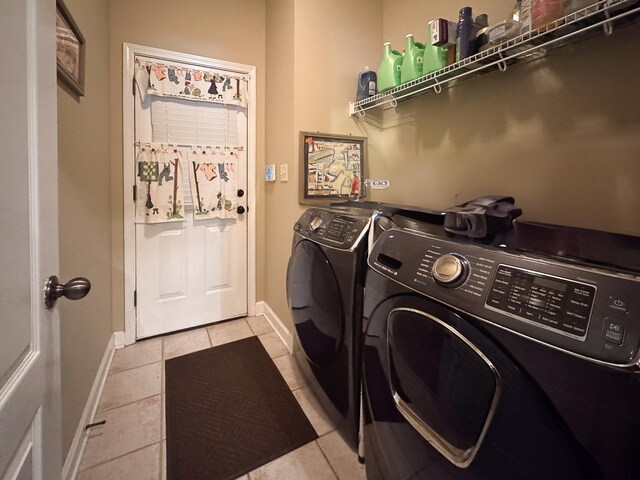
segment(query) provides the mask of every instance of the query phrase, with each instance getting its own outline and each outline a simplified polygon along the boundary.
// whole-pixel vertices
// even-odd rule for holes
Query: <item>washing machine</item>
[[[365,461],[368,480],[571,480],[594,479],[617,480],[639,478],[640,432],[640,238],[517,221],[507,233],[473,241],[449,235],[442,227],[405,221],[382,233],[369,253],[364,307],[363,382]]]

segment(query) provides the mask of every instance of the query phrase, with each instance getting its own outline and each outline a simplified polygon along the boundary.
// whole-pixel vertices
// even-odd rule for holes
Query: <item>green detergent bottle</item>
[[[448,55],[448,51],[446,47],[433,46],[434,39],[434,35],[437,35],[436,29],[437,19],[428,23],[427,32],[427,37],[424,54],[423,63],[423,75],[431,73],[447,66]]]
[[[384,44],[384,54],[377,73],[378,85],[378,91],[381,92],[385,91],[400,85],[401,81],[401,72],[403,57],[403,55],[397,51],[392,50],[390,41]]]
[[[408,34],[406,37],[406,46],[401,69],[401,83],[405,83],[409,81],[413,80],[422,76],[423,66],[424,45],[418,42],[415,42],[412,34]]]

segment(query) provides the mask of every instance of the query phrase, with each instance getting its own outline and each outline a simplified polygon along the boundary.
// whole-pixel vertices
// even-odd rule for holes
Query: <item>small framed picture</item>
[[[324,203],[338,199],[361,198],[365,196],[363,177],[364,177],[364,164],[367,152],[367,138],[348,135],[338,135],[308,132],[300,132],[300,176],[299,203],[311,204]]]
[[[84,96],[84,74],[85,52],[85,40],[78,27],[66,6],[62,0],[56,0],[57,11],[56,14],[56,47],[57,69],[58,78],[62,80],[73,92],[79,96]]]

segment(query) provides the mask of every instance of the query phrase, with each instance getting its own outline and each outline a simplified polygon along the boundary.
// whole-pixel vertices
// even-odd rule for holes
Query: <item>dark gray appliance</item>
[[[287,300],[294,321],[295,358],[314,394],[348,445],[357,452],[360,415],[362,322],[362,308],[368,249],[369,244],[391,224],[389,216],[402,211],[408,216],[436,224],[444,223],[444,212],[372,202],[359,201],[333,204],[329,207],[307,209],[295,224],[292,249],[287,271]]]
[[[294,226],[293,246],[287,272],[287,299],[293,318],[295,334],[295,358],[313,392],[349,446],[356,451],[357,445],[360,403],[360,362],[362,303],[365,276],[368,233],[373,211],[368,210],[343,208],[339,209],[311,208],[304,212]]]
[[[364,307],[363,377],[365,458],[368,479],[403,480],[563,480],[596,479],[617,480],[638,478],[638,458],[640,454],[640,276],[640,238],[517,221],[505,234],[477,241],[453,237],[441,227],[406,220],[380,235],[370,253]]]

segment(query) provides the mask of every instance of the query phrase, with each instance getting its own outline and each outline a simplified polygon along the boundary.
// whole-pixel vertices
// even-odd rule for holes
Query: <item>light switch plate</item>
[[[280,164],[280,169],[279,174],[280,182],[287,182],[288,180],[288,164],[282,164],[281,166]]]

